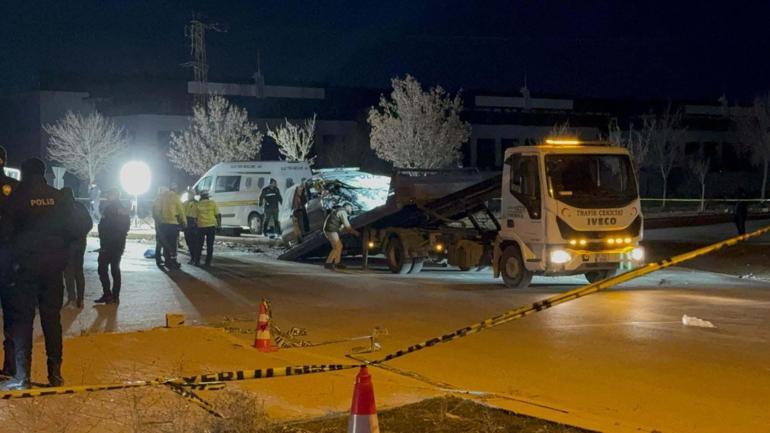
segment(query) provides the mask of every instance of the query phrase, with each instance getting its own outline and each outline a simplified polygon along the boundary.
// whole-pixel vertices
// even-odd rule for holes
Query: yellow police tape
[[[640,277],[661,269],[669,267],[738,243],[745,240],[770,232],[770,225],[747,234],[741,235],[685,253],[637,268],[621,274],[556,295],[534,303],[513,309],[491,318],[437,337],[422,342],[391,353],[376,361],[369,361],[370,364],[379,364],[439,344],[448,342],[495,327],[566,302],[574,300]]]
[[[365,364],[376,365],[439,344],[448,342],[489,329],[572,300],[580,298],[648,274],[692,259],[770,232],[770,225],[752,232],[735,237],[638,268],[528,305],[516,308],[477,323],[405,348],[389,354],[378,360],[368,361],[355,358],[358,364],[331,364],[295,366],[261,369],[228,371],[190,376],[102,385],[57,387],[0,392],[0,399],[12,399],[116,390],[151,386],[166,385],[216,416],[220,416],[209,403],[194,394],[193,390],[210,390],[221,389],[223,382],[273,378],[320,373],[358,368]]]
[[[225,418],[222,414],[215,409],[213,405],[198,395],[193,391],[187,387],[176,384],[168,384],[170,389],[184,398],[189,401],[205,410],[212,415],[219,418]],[[222,389],[225,385],[222,383],[220,388],[216,389]]]
[[[114,384],[79,386],[71,386],[40,388],[0,392],[0,399],[10,399],[29,398],[56,395],[64,395],[88,392],[107,391],[162,385],[171,385],[198,390],[215,390],[220,389],[224,386],[223,382],[248,380],[303,375],[357,368],[362,364],[325,364],[323,365],[308,365],[246,370],[238,370],[174,378],[161,378],[152,380],[123,382]]]

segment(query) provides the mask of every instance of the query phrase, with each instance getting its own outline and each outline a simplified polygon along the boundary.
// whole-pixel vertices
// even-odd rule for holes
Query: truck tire
[[[531,281],[532,273],[526,269],[519,249],[516,245],[512,245],[505,248],[500,261],[500,268],[502,277],[505,284],[510,288],[519,289],[523,289],[528,287]]]
[[[386,253],[387,262],[388,266],[392,273],[397,274],[406,274],[411,271],[413,264],[412,259],[406,257],[406,252],[402,242],[396,235],[389,240]]]
[[[425,262],[425,258],[424,257],[420,257],[418,258],[414,258],[412,261],[412,266],[409,272],[411,274],[416,274],[420,273],[423,268]]]
[[[594,283],[611,277],[616,274],[617,270],[613,269],[611,270],[601,270],[589,271],[584,274],[589,283]]]
[[[262,226],[262,217],[256,213],[251,213],[248,218],[249,232],[256,235],[261,234]]]

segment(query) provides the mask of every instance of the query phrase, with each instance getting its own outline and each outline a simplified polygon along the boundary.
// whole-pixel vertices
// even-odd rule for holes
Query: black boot
[[[16,370],[16,374],[10,379],[0,382],[0,390],[4,391],[21,390],[30,389],[30,363],[17,363]]]
[[[61,374],[61,362],[52,360],[49,359],[47,363],[48,371],[48,376],[49,386],[56,387],[63,386],[64,382],[63,378]]]

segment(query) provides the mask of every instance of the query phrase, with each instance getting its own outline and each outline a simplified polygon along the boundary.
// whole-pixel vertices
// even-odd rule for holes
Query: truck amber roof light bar
[[[583,145],[604,146],[611,146],[611,143],[604,141],[583,141],[576,138],[570,138],[567,137],[563,138],[547,138],[543,141],[545,145],[568,146],[579,146]]]

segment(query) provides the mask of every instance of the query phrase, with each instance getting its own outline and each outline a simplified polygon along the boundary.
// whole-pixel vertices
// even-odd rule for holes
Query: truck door
[[[501,236],[506,239],[520,239],[530,251],[523,251],[525,260],[543,257],[544,249],[544,227],[542,191],[540,185],[541,178],[539,158],[536,154],[512,154],[506,162],[502,191],[502,227]]]

